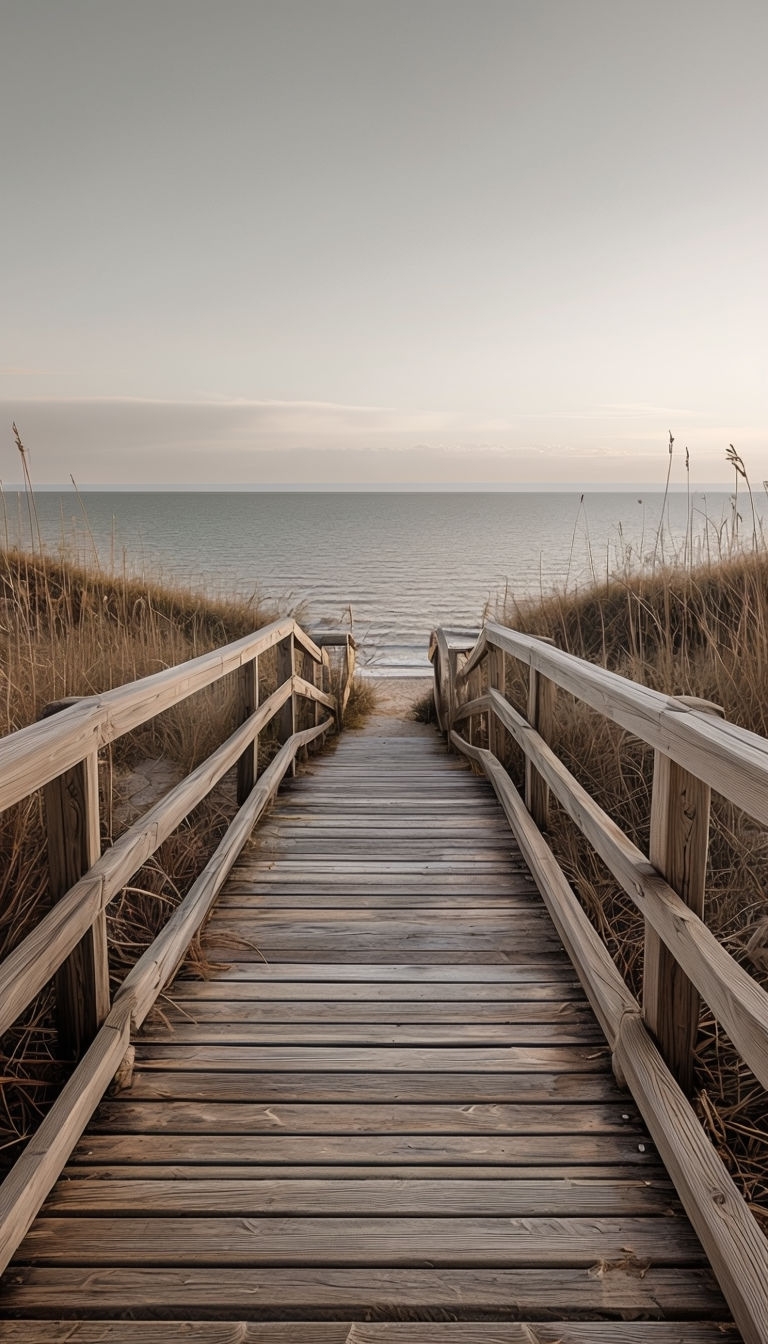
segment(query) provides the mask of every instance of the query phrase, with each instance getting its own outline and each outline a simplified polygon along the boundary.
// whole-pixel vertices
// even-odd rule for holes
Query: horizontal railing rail
[[[473,638],[440,629],[431,636],[437,720],[450,743],[484,771],[498,796],[610,1046],[617,1076],[629,1085],[712,1264],[747,1344],[768,1342],[768,1243],[688,1102],[702,998],[764,1088],[768,1086],[768,994],[716,938],[703,920],[711,788],[763,825],[768,821],[768,741],[719,717],[719,709],[705,702],[667,696],[557,649],[551,643],[490,622]],[[652,747],[655,753],[648,856],[629,839],[559,759],[547,741],[554,737],[558,686]],[[548,827],[550,791],[643,915],[646,929],[642,1004],[634,997],[574,893],[541,830]],[[529,668],[526,714],[512,705],[506,693],[510,658]],[[525,799],[521,797],[500,758],[508,738],[522,750],[525,763]]]
[[[348,634],[328,641],[342,650],[334,680],[329,653],[289,617],[216,651],[100,695],[50,705],[51,714],[0,741],[0,811],[44,789],[52,906],[0,965],[0,1034],[8,1029],[51,979],[55,984],[60,1042],[80,1061],[0,1189],[0,1273],[5,1268],[67,1160],[82,1131],[116,1072],[130,1073],[130,1037],[177,970],[245,842],[298,756],[335,726],[340,730],[355,670],[354,641]],[[227,740],[101,853],[98,777],[98,749],[231,673],[238,675],[236,702],[239,724]],[[106,912],[113,898],[233,766],[237,766],[237,814],[211,859],[157,937],[127,975],[110,1006]],[[270,722],[275,722],[280,749],[259,776],[258,738]],[[259,658],[274,649],[276,688],[260,702]],[[297,672],[297,650],[304,654],[303,676]]]

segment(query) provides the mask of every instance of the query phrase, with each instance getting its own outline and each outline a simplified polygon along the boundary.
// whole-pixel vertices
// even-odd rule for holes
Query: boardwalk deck
[[[103,1103],[4,1279],[2,1338],[15,1342],[261,1341],[265,1344],[430,1344],[453,1340],[468,1344],[707,1344],[738,1339],[705,1258],[630,1099],[613,1081],[608,1052],[489,787],[451,756],[428,729],[377,718],[292,782],[236,867],[207,927],[211,979],[178,981],[140,1034],[133,1087]]]

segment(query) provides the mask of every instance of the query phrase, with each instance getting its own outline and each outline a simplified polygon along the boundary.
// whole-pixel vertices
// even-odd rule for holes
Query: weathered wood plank
[[[322,1179],[147,1179],[144,1170],[138,1178],[103,1181],[74,1179],[58,1183],[45,1205],[45,1213],[76,1214],[208,1216],[253,1217],[263,1214],[290,1216],[426,1216],[577,1217],[621,1217],[679,1214],[680,1210],[671,1182],[643,1180],[531,1179],[435,1179],[407,1180],[376,1177],[338,1180]]]
[[[551,1180],[578,1182],[595,1180],[634,1183],[641,1176],[648,1187],[672,1188],[658,1158],[640,1166],[634,1163],[618,1164],[562,1164],[553,1169],[550,1164],[538,1165],[428,1164],[409,1163],[401,1164],[357,1163],[353,1165],[304,1162],[250,1165],[203,1163],[148,1163],[70,1164],[62,1172],[62,1181],[95,1184],[115,1180],[159,1180],[176,1181],[184,1185],[189,1181],[205,1180],[229,1183],[234,1188],[241,1183],[254,1180],[325,1180],[344,1184],[347,1180],[363,1181],[386,1178],[391,1181],[407,1182],[439,1179],[448,1181]]]
[[[257,656],[240,668],[237,679],[237,711],[240,722],[247,721],[259,706],[259,660]],[[244,803],[256,780],[258,771],[259,734],[256,734],[237,762],[237,805]]]
[[[313,1266],[336,1265],[390,1267],[456,1265],[490,1267],[589,1267],[599,1260],[622,1260],[629,1245],[636,1259],[666,1266],[701,1266],[705,1257],[687,1221],[672,1216],[640,1218],[440,1218],[311,1217],[197,1218],[69,1217],[62,1215],[55,1218],[39,1217],[27,1236],[23,1253],[38,1266],[79,1265],[147,1266],[152,1268],[206,1265],[227,1267],[295,1264],[303,1270]]]
[[[554,715],[556,699],[556,685],[532,664],[529,668],[528,719],[531,725],[547,743],[551,740],[554,727]],[[529,757],[525,759],[525,803],[534,821],[540,829],[547,830],[549,822],[549,789]],[[496,723],[500,722],[494,713],[490,713],[490,718]],[[489,656],[494,657],[493,651]]]
[[[177,1014],[167,1025],[159,1021],[148,1026],[142,1037],[142,1041],[177,1045],[274,1046],[423,1046],[491,1047],[496,1044],[522,1046],[603,1044],[603,1038],[595,1019],[569,1025],[567,1021],[534,1023],[457,1022],[452,1024],[425,1022],[286,1022],[265,1023],[201,1021],[190,1023]]]
[[[397,883],[393,885],[335,887],[299,884],[272,886],[267,882],[248,890],[227,884],[227,894],[218,900],[217,907],[220,911],[240,911],[278,910],[286,908],[301,908],[308,911],[329,909],[378,910],[444,910],[449,914],[454,909],[471,909],[473,904],[469,890],[445,889],[435,885],[420,888]],[[499,912],[514,916],[530,911],[532,896],[527,887],[512,895],[505,889],[487,890],[480,884],[478,896]]]
[[[434,927],[436,921],[432,910],[421,911],[416,903],[406,914],[401,910],[359,910],[351,900],[349,905],[340,909],[314,909],[299,903],[273,912],[263,909],[252,915],[252,922],[257,930],[280,930],[306,924],[322,929],[350,925],[374,929],[387,928],[388,933],[395,935],[402,929],[407,932],[410,928]],[[441,924],[462,927],[541,934],[544,942],[552,935],[552,923],[539,902],[538,909],[531,904],[516,908],[510,914],[494,905],[486,906],[479,897],[474,907],[446,908]],[[226,907],[217,906],[214,917],[224,923],[234,922],[236,918]]]
[[[739,1344],[735,1329],[722,1322],[632,1322],[610,1321],[534,1323],[476,1322],[443,1322],[437,1325],[414,1321],[404,1324],[391,1322],[361,1323],[330,1321],[253,1322],[243,1321],[73,1321],[30,1320],[9,1322],[5,1327],[8,1344],[180,1344],[181,1340],[196,1344]]]
[[[99,859],[101,851],[97,752],[93,752],[44,787],[44,801],[48,847],[48,864],[51,900],[57,902]],[[63,1053],[77,1059],[94,1038],[110,1009],[109,967],[105,911],[101,910],[68,957],[55,970],[55,993],[59,1043]]]
[[[608,1051],[589,1046],[511,1046],[457,1048],[403,1047],[315,1047],[179,1046],[149,1043],[142,1048],[142,1068],[181,1069],[211,1072],[241,1070],[252,1072],[256,1070],[298,1072],[326,1071],[383,1072],[468,1072],[513,1073],[546,1072],[588,1073],[603,1071],[610,1056]]]
[[[501,1166],[570,1164],[625,1165],[631,1162],[641,1168],[657,1161],[652,1143],[644,1136],[630,1130],[627,1134],[570,1134],[566,1145],[561,1134],[458,1134],[311,1135],[286,1135],[269,1132],[252,1135],[237,1133],[216,1135],[215,1152],[217,1162],[245,1165],[262,1163],[370,1165],[380,1163],[432,1163],[436,1164]],[[153,1133],[150,1152],[143,1135],[132,1133],[94,1133],[89,1131],[72,1152],[71,1164],[105,1164],[210,1163],[213,1145],[208,1134]]]
[[[474,1004],[479,1010],[485,1006],[535,1011],[537,1002],[551,1005],[569,1001],[580,1012],[586,1003],[580,983],[563,973],[559,978],[540,982],[522,979],[515,982],[433,982],[363,981],[281,980],[273,982],[221,976],[209,981],[176,980],[166,992],[163,1001],[167,1005],[197,1005],[201,1013],[205,1013],[205,1003],[249,1004],[255,1007],[272,1005],[295,1006],[301,1011],[305,1005],[361,1005],[380,1005],[383,1012],[387,1003],[415,1010],[435,1002],[452,1011],[455,1005],[464,1005],[468,1013]]]
[[[388,1024],[392,1026],[419,1023],[437,1025],[476,1026],[482,1024],[552,1024],[564,1026],[572,1030],[583,1024],[589,1036],[597,1027],[588,1005],[579,1000],[524,1000],[480,1002],[465,998],[453,1002],[434,998],[413,1003],[372,1000],[328,1001],[292,1001],[279,1000],[269,1002],[196,998],[184,1006],[180,1000],[166,998],[156,1017],[147,1027],[157,1031],[165,1023],[175,1032],[178,1027],[191,1027],[196,1024],[274,1024],[305,1023],[317,1026],[324,1024]]]
[[[559,1072],[511,1073],[449,1072],[388,1072],[316,1070],[309,1067],[301,1072],[299,1082],[293,1072],[269,1072],[262,1057],[259,1071],[231,1068],[208,1072],[192,1068],[165,1069],[161,1060],[147,1068],[142,1055],[130,1091],[134,1099],[206,1101],[215,1100],[268,1103],[301,1100],[317,1102],[349,1101],[384,1102],[451,1102],[459,1104],[566,1101],[591,1102],[627,1100],[607,1070],[590,1073]]]
[[[649,859],[689,909],[702,920],[704,916],[711,788],[658,751],[655,755],[650,825]],[[643,970],[643,1012],[645,1020],[660,1046],[663,1057],[684,1091],[690,1095],[693,1085],[694,1053],[698,1032],[701,1003],[697,990],[651,925],[646,922]],[[698,701],[702,709],[706,702]]]
[[[538,963],[506,965],[497,965],[490,963],[464,964],[368,963],[359,960],[354,964],[326,961],[315,966],[301,967],[280,963],[239,963],[236,956],[217,976],[217,980],[237,980],[255,983],[311,982],[334,983],[350,982],[392,984],[406,982],[410,985],[459,984],[521,985],[536,982],[573,980],[573,968],[567,960],[555,963],[546,955],[542,955]],[[201,982],[190,979],[176,982],[180,985],[193,985]]]
[[[430,949],[413,942],[405,946],[385,942],[379,947],[372,942],[362,950],[368,963],[388,965],[395,960],[406,964],[409,955],[414,966],[429,964],[441,965],[447,962],[457,965],[539,965],[542,952],[541,945],[533,940],[518,947],[496,947],[493,951],[478,946],[462,947],[461,943],[449,948]],[[212,939],[207,943],[211,966],[226,964],[229,956],[236,955],[240,962],[293,964],[302,971],[312,965],[323,965],[330,954],[337,963],[357,964],[361,952],[354,947],[340,942],[331,947],[272,946],[264,949],[254,936],[246,940],[227,936],[225,930],[216,945]],[[545,952],[559,968],[569,964],[565,953],[554,943],[550,943]]]
[[[276,1311],[355,1310],[390,1312],[396,1303],[399,1311],[446,1309],[455,1314],[483,1311],[526,1313],[642,1313],[655,1318],[668,1311],[711,1319],[726,1316],[726,1309],[709,1271],[684,1267],[637,1269],[631,1253],[621,1250],[617,1266],[597,1264],[592,1276],[581,1267],[552,1273],[551,1269],[379,1269],[314,1269],[270,1267],[263,1269],[187,1268],[177,1269],[92,1267],[74,1268],[16,1268],[9,1280],[5,1305],[8,1312],[83,1312],[85,1303],[100,1313],[124,1310],[125,1304],[140,1301],[145,1312],[161,1310],[166,1313],[220,1317],[224,1302],[229,1313]]]
[[[477,854],[460,859],[389,859],[382,861],[375,858],[368,860],[338,857],[293,859],[280,857],[278,870],[275,866],[275,858],[267,856],[253,863],[252,874],[257,881],[260,873],[271,872],[273,882],[295,876],[313,875],[321,863],[323,875],[353,876],[358,875],[393,874],[397,876],[412,874],[428,876],[433,873],[450,880],[471,878],[480,874],[484,876],[498,875],[506,876],[519,870],[509,868],[505,858],[486,860]]]
[[[425,817],[411,814],[399,818],[381,817],[374,813],[368,815],[342,810],[333,815],[319,809],[315,812],[288,810],[284,806],[275,808],[255,838],[257,844],[268,843],[271,838],[287,841],[307,838],[307,824],[311,822],[313,840],[338,839],[353,840],[359,836],[372,837],[379,841],[401,838],[405,844],[416,843],[423,837],[444,840],[449,843],[492,839],[509,847],[509,834],[500,818],[492,813],[467,816],[463,810],[458,814]]]
[[[135,1102],[130,1090],[114,1100],[103,1101],[92,1121],[90,1132],[108,1132],[246,1134],[273,1133],[355,1135],[393,1133],[416,1134],[434,1132],[442,1134],[483,1133],[521,1134],[630,1133],[640,1141],[644,1139],[637,1110],[631,1101],[603,1105],[547,1104],[399,1104],[291,1103],[264,1105],[214,1101],[196,1106],[185,1102]]]

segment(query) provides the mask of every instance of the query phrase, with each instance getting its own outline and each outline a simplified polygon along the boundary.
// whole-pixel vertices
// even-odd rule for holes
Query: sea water
[[[5,529],[9,539],[27,544],[38,525],[46,547],[54,553],[61,549],[85,562],[201,589],[212,595],[253,595],[281,613],[293,611],[308,629],[351,628],[358,643],[360,664],[375,676],[425,675],[430,631],[438,625],[471,630],[514,598],[518,603],[560,589],[572,592],[597,579],[686,555],[717,558],[727,546],[733,527],[733,499],[726,492],[701,495],[646,493],[371,493],[104,491],[73,492],[38,492],[35,501],[37,520],[30,523],[27,501],[19,494],[6,495]],[[753,520],[747,499],[738,498],[741,538],[750,544]],[[768,515],[768,502],[761,493],[755,504],[762,516]]]

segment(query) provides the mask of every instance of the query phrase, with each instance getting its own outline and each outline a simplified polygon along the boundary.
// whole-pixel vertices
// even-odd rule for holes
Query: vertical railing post
[[[278,688],[287,680],[292,679],[295,674],[295,645],[294,634],[292,632],[276,646],[276,679]],[[282,745],[296,732],[296,697],[292,690],[291,696],[275,717],[278,739]],[[291,765],[291,773],[295,775],[295,759]]]
[[[487,655],[488,673],[487,680],[488,688],[496,690],[503,695],[505,691],[505,656],[503,651],[491,646]],[[488,749],[500,760],[502,753],[500,749],[504,744],[504,730],[498,721],[494,712],[489,709],[488,716]]]
[[[450,740],[450,735],[454,727],[455,714],[460,704],[456,681],[458,670],[458,663],[459,649],[448,647],[448,667],[447,671],[448,685],[447,726],[447,736],[450,750],[456,750]]]
[[[318,711],[320,707],[317,701],[306,700],[302,697],[299,702],[297,709],[299,730],[315,726],[319,721]],[[321,665],[315,663],[314,659],[307,650],[302,650],[302,669],[301,674],[304,680],[314,686],[318,686],[317,673]],[[299,749],[299,757],[302,762],[307,762],[310,752],[310,747],[308,743]]]
[[[320,690],[324,690],[323,661],[315,662],[314,658],[310,658],[310,680],[315,687]],[[317,727],[326,711],[322,705],[316,701],[314,705],[313,725]]]
[[[469,674],[464,684],[466,688],[466,699],[471,702],[476,695],[477,669],[473,669]],[[475,715],[471,714],[467,720],[467,739],[470,745],[474,745],[476,736],[475,725]]]
[[[507,655],[503,650],[498,650],[498,688],[503,697],[507,700]],[[500,723],[497,727],[497,744],[499,759],[504,763],[509,759],[510,739],[506,729]]]
[[[352,634],[347,634],[344,646],[343,677],[340,694],[338,732],[342,729],[344,716],[351,692],[356,663],[356,645]]]
[[[436,716],[439,729],[445,734],[449,731],[447,719],[447,707],[444,703],[442,694],[444,669],[440,646],[434,634],[430,647],[430,653],[433,669],[433,696]]]
[[[320,685],[324,692],[328,694],[332,694],[332,676],[330,656],[328,648],[322,645],[321,651],[322,657],[322,661],[320,669]]]
[[[98,775],[98,757],[95,751],[47,784],[43,790],[48,843],[48,864],[51,898],[55,903],[94,865],[101,852]],[[109,972],[106,915],[102,909],[90,928],[54,975],[59,1042],[63,1052],[75,1058],[82,1056],[108,1014],[110,1007]],[[49,706],[46,716],[66,706]]]
[[[550,742],[553,734],[556,691],[555,684],[531,664],[529,671],[529,684],[527,714],[528,721],[546,742]],[[549,823],[549,788],[529,757],[526,757],[525,772],[525,802],[529,812],[540,829],[547,830]],[[552,645],[554,640],[546,638],[541,640]]]
[[[650,826],[649,860],[693,912],[703,919],[710,815],[710,787],[656,749],[655,754]],[[643,1013],[646,1023],[655,1036],[664,1059],[683,1090],[690,1094],[693,1086],[694,1054],[698,1032],[700,1001],[698,992],[655,931],[646,922],[643,991]],[[694,697],[677,697],[683,706],[723,717],[722,708]]]
[[[258,709],[259,699],[259,662],[258,655],[238,669],[238,698],[237,719],[238,725],[246,720]],[[258,772],[258,734],[239,759],[237,769],[237,805],[242,805],[249,795],[256,781]]]

